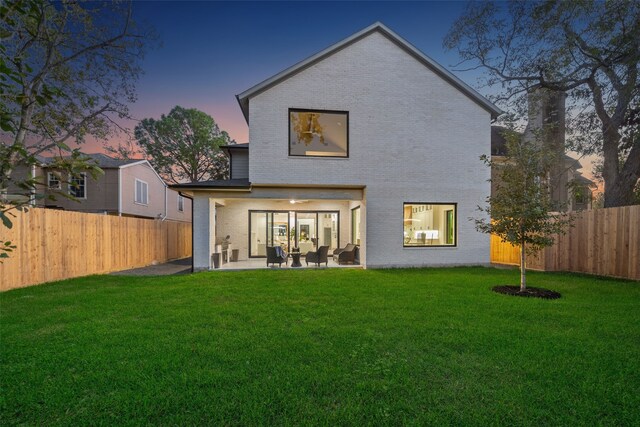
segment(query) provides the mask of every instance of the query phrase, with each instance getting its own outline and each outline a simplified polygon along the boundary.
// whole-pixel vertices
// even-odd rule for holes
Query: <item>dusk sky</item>
[[[428,55],[449,69],[458,61],[457,53],[443,50],[442,42],[451,25],[464,8],[464,2],[189,2],[185,1],[147,2],[134,2],[134,17],[138,21],[150,24],[158,31],[162,45],[149,52],[142,65],[145,71],[138,84],[138,102],[131,106],[132,116],[137,120],[147,117],[158,117],[176,105],[197,108],[209,114],[239,143],[248,142],[248,128],[237,103],[235,95],[292,65],[379,20]],[[475,76],[470,73],[455,73],[458,77],[475,87]]]

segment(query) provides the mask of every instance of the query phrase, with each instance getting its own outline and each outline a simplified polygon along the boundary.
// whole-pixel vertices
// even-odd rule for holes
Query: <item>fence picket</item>
[[[191,256],[191,223],[110,216],[86,213],[36,208],[26,212],[15,212],[12,230],[0,226],[0,240],[8,240],[18,247],[0,266],[0,291],[33,285],[46,282],[92,274],[100,274],[148,265],[154,262],[161,262]]]

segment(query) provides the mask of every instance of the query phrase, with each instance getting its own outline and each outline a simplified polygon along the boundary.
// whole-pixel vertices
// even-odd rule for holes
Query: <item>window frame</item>
[[[404,234],[402,239],[403,247],[408,249],[415,248],[421,249],[426,248],[458,248],[458,202],[403,202],[402,209],[402,214],[403,234],[404,232],[404,209],[406,205],[432,205],[441,206],[439,205],[453,206],[454,210],[454,228],[453,232],[454,240],[454,244],[425,245],[407,245],[404,240]]]
[[[349,138],[349,124],[350,120],[349,115],[349,111],[337,110],[310,109],[298,108],[289,108],[287,114],[287,120],[288,126],[287,130],[288,136],[288,156],[294,158],[317,158],[340,159],[349,159],[349,147],[350,143]],[[312,113],[344,114],[346,117],[346,152],[344,156],[318,156],[306,155],[292,154],[291,151],[292,144],[291,143],[291,112]]]
[[[72,194],[73,188],[73,183],[74,179],[78,179],[70,174],[69,178],[68,189],[68,194],[76,199],[82,200],[86,200],[87,198],[87,176],[86,172],[82,172],[78,175],[83,178],[83,182],[82,186],[83,190],[83,196],[79,197],[74,194]]]
[[[358,212],[358,216],[360,216],[362,212],[360,209],[361,209],[361,205],[355,207],[350,210],[351,216],[351,234],[350,239],[352,244],[356,245],[360,245],[360,243],[361,242],[357,241],[362,239],[356,239],[356,232],[355,234],[356,228],[355,219],[356,212]],[[358,224],[358,234],[360,234],[360,224]]]
[[[337,245],[340,246],[340,218],[341,214],[340,210],[275,210],[260,210],[262,209],[253,210],[249,209],[248,212],[248,246],[247,244],[249,258],[266,258],[266,256],[258,255],[251,255],[252,251],[251,237],[252,233],[251,217],[252,213],[264,213],[268,215],[278,213],[288,213],[288,218],[287,222],[288,226],[288,245],[287,250],[290,254],[294,247],[298,247],[299,244],[297,228],[298,222],[298,213],[307,213],[316,214],[315,219],[317,225],[319,221],[319,214],[337,214],[337,222],[336,226],[337,230]],[[293,240],[291,237],[291,220],[293,216],[294,232]],[[267,244],[269,244],[268,237],[268,219],[267,222]],[[318,247],[316,243],[315,247],[316,251]]]
[[[177,202],[177,210],[180,212],[184,212],[184,197],[180,195],[178,195]]]
[[[47,188],[50,190],[61,190],[62,188],[62,183],[59,176],[55,175],[55,173],[53,172],[47,172]],[[57,185],[55,186],[51,186],[52,176],[57,183]]]
[[[136,204],[144,206],[148,206],[149,204],[149,187],[148,182],[142,180],[137,178],[135,178],[134,185],[134,204]],[[138,192],[138,182],[142,183],[142,184],[146,185],[146,201],[144,202],[140,202],[137,200]]]

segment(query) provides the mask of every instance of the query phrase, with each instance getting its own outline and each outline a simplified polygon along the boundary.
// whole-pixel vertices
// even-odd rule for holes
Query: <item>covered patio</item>
[[[193,237],[194,270],[234,270],[267,268],[267,252],[279,248],[289,254],[299,249],[301,267],[292,267],[292,259],[289,255],[286,268],[307,268],[305,255],[321,250],[327,252],[327,262],[322,262],[320,267],[310,262],[308,268],[347,267],[363,268],[366,264],[366,206],[363,186],[341,186],[337,187],[317,186],[269,185],[253,186],[248,182],[242,183],[229,180],[203,183],[189,187],[186,183],[180,191],[193,197]],[[338,263],[331,258],[335,249],[344,248],[349,244],[357,245],[357,258]]]

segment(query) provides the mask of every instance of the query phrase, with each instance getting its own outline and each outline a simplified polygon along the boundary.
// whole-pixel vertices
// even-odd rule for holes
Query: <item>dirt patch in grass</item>
[[[528,297],[533,297],[547,299],[557,299],[561,297],[560,293],[550,290],[542,288],[528,287],[523,291],[520,290],[520,286],[508,285],[500,285],[492,288],[493,291],[498,293],[515,296]]]

